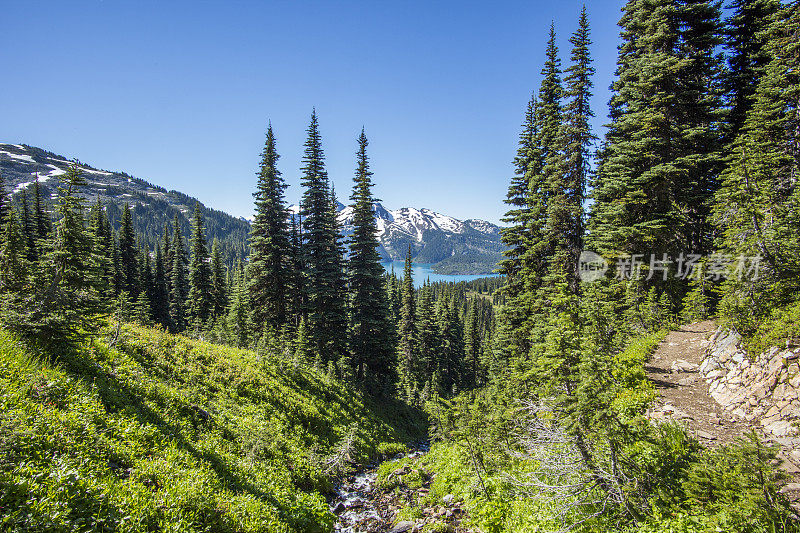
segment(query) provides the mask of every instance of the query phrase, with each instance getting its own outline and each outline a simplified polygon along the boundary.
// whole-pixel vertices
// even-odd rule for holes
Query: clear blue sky
[[[172,2],[95,1],[77,2],[5,2],[0,43],[3,60],[2,93],[0,100],[0,141],[34,145],[111,170],[122,170],[162,186],[194,195],[211,207],[246,217],[252,213],[252,192],[268,119],[274,126],[290,203],[300,198],[299,166],[310,111],[316,105],[331,178],[341,201],[349,196],[355,161],[356,138],[362,125],[367,129],[377,194],[388,208],[427,207],[460,218],[500,219],[525,104],[538,84],[550,22],[555,22],[563,63],[568,63],[569,43],[583,1],[536,0],[517,2],[381,2]],[[596,131],[606,120],[609,84],[614,72],[621,0],[587,1],[594,43]]]

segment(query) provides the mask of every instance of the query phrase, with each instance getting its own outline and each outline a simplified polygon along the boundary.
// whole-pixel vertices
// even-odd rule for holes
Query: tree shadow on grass
[[[272,495],[257,487],[228,468],[221,456],[217,452],[201,450],[183,434],[182,428],[168,421],[144,401],[137,392],[103,369],[98,363],[81,355],[77,347],[60,345],[56,347],[39,347],[35,351],[50,362],[57,364],[70,376],[83,382],[90,387],[94,387],[105,410],[110,413],[119,412],[133,417],[142,425],[149,424],[157,428],[162,435],[174,441],[179,448],[184,450],[200,461],[210,466],[226,488],[236,493],[247,493],[270,504],[289,522],[293,522],[291,510]],[[207,423],[200,414],[192,410],[190,406],[179,406],[183,412],[192,417],[191,413],[195,413],[199,420],[192,420],[193,425],[197,423]]]

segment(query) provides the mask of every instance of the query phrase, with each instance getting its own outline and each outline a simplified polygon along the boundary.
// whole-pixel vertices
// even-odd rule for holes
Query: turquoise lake
[[[490,277],[496,277],[498,274],[464,275],[448,275],[438,274],[432,271],[432,264],[420,263],[412,263],[412,276],[415,287],[420,287],[427,278],[432,282],[452,282],[469,281],[481,278]],[[391,262],[383,262],[382,265],[387,272],[390,272],[393,268],[398,277],[402,278],[404,267],[404,261],[395,261]]]

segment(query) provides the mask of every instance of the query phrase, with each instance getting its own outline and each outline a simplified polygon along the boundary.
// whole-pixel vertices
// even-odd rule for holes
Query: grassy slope
[[[336,452],[349,434],[352,438],[351,459],[362,460],[377,453],[394,451],[424,431],[418,416],[401,406],[383,403],[378,409],[343,385],[287,363],[260,359],[257,354],[170,335],[154,329],[125,326],[115,348],[100,340],[78,349],[36,354],[0,329],[0,531],[327,531],[333,519],[321,494],[329,487],[323,472],[324,458]]]

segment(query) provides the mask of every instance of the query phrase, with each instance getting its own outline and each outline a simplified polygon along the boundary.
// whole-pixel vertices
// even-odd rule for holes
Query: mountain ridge
[[[373,207],[378,228],[379,253],[384,260],[403,260],[410,244],[415,262],[432,264],[434,271],[444,274],[491,274],[505,247],[500,240],[500,227],[481,219],[460,220],[427,208],[404,207],[391,210],[376,202]],[[121,217],[121,207],[127,202],[133,210],[136,229],[151,248],[165,224],[177,215],[185,236],[190,234],[190,216],[196,201],[203,210],[209,239],[219,239],[227,262],[246,257],[250,220],[207,207],[197,199],[179,191],[167,189],[121,171],[108,171],[76,160],[84,173],[88,185],[82,194],[91,201],[97,198],[108,206],[109,216],[116,227]],[[12,198],[32,187],[37,177],[45,198],[55,198],[58,179],[73,161],[63,156],[41,148],[20,144],[0,143],[0,169]],[[345,237],[352,233],[352,207],[338,203],[338,217]],[[299,207],[292,205],[289,212],[296,214]]]

